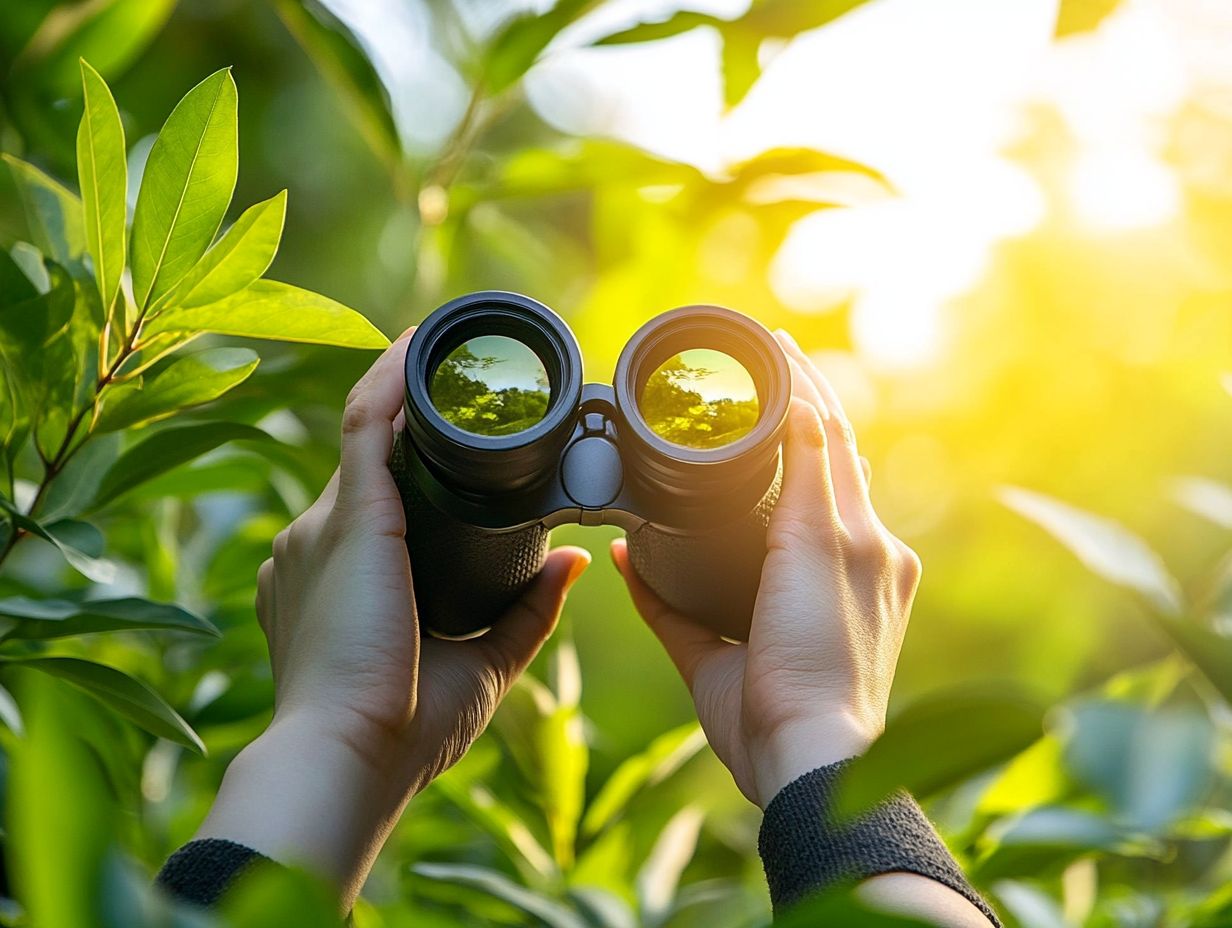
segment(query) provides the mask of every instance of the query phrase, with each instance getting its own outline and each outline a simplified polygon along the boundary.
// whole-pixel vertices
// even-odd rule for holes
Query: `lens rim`
[[[429,315],[411,337],[404,364],[406,426],[421,454],[452,480],[477,492],[490,485],[495,490],[510,490],[533,483],[546,469],[546,464],[570,436],[581,395],[583,375],[581,355],[574,336],[563,319],[545,305],[529,297],[507,291],[489,290],[467,294],[448,302]],[[548,375],[550,392],[547,410],[539,422],[517,433],[495,436],[470,432],[446,420],[432,402],[429,383],[441,361],[462,343],[482,335],[503,335],[521,342],[536,354]]]
[[[761,460],[781,443],[783,426],[790,400],[791,374],[785,355],[769,331],[755,320],[739,312],[716,305],[698,304],[674,308],[648,321],[632,336],[619,358],[613,383],[617,407],[628,430],[643,455],[660,465],[692,465],[691,471],[748,457]],[[648,377],[675,353],[703,347],[724,353],[742,365],[754,383],[759,403],[759,419],[750,431],[736,441],[714,448],[693,448],[672,442],[655,432],[640,411],[640,394]]]

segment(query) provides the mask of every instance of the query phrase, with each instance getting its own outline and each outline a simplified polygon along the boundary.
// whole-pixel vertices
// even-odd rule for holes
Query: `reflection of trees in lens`
[[[670,442],[692,448],[712,448],[726,446],[747,434],[759,420],[759,404],[751,378],[737,362],[719,352],[695,349],[669,358],[648,379],[641,392],[640,411],[647,424],[659,435]],[[705,382],[721,378],[730,387],[725,392],[742,395],[747,398],[720,396],[704,397],[700,389]],[[694,360],[713,360],[716,366],[708,367],[698,363],[690,364],[684,355],[692,355]]]
[[[527,347],[516,341],[497,336],[476,339],[453,350],[439,365],[433,376],[430,388],[432,402],[440,414],[453,425],[472,433],[486,435],[509,435],[528,429],[545,417],[550,397],[549,381],[543,366]],[[519,373],[525,373],[524,382],[534,382],[534,387],[511,385],[497,388],[489,385],[488,380],[501,380],[498,366],[514,360]],[[476,355],[471,344],[483,351],[485,342],[494,344],[494,349],[504,354]],[[522,370],[533,357],[534,373]]]

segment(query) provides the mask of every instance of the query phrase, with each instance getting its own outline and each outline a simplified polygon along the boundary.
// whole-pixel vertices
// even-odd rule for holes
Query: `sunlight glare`
[[[1092,229],[1105,232],[1125,231],[1162,225],[1175,217],[1180,210],[1182,195],[1177,177],[1171,168],[1147,152],[1123,147],[1113,149],[1089,149],[1081,153],[1071,170],[1068,187],[1075,211],[1082,222]]]

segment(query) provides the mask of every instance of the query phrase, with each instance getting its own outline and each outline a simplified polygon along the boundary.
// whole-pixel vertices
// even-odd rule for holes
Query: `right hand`
[[[624,539],[613,542],[612,553],[639,611],[664,646],[690,690],[707,739],[746,797],[763,808],[785,785],[813,769],[863,752],[883,730],[891,684],[921,569],[917,555],[883,526],[870,501],[867,464],[857,453],[854,434],[831,385],[785,332],[776,335],[789,357],[793,374],[793,396],[784,451],[783,489],[767,531],[768,548],[747,644],[726,643],[711,629],[672,610],[647,587],[631,568]]]

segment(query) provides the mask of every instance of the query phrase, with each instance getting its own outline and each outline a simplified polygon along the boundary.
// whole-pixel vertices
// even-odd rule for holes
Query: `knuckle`
[[[373,420],[374,414],[370,401],[362,394],[352,391],[345,406],[342,417],[342,432],[347,435],[364,430]]]
[[[914,588],[918,583],[922,575],[922,563],[918,554],[908,545],[896,539],[897,561],[900,581],[906,586]]]

